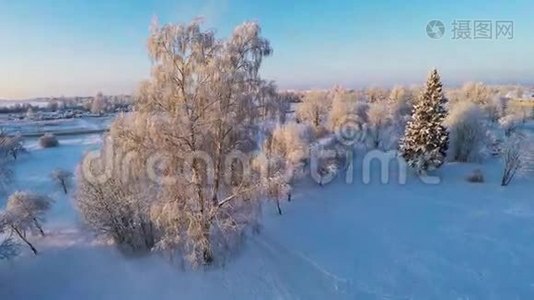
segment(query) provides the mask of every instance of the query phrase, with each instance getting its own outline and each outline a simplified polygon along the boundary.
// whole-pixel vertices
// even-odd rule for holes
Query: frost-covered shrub
[[[459,102],[454,105],[446,119],[445,124],[449,131],[449,141],[448,159],[452,161],[465,162],[472,162],[481,160],[488,141],[486,134],[487,130],[484,124],[484,114],[478,106],[469,102]]]
[[[334,158],[323,159],[318,157],[319,158],[315,158],[317,166],[313,166],[314,162],[312,162],[312,170],[316,174],[312,174],[312,178],[321,186],[328,183],[337,175],[340,169],[340,162],[338,159]]]
[[[45,134],[39,138],[39,145],[43,148],[48,148],[55,147],[59,146],[59,142],[55,135],[50,133],[47,133]]]
[[[466,179],[468,182],[475,183],[482,183],[485,181],[484,176],[481,170],[480,169],[476,169],[470,174],[466,177]]]
[[[534,163],[534,150],[532,142],[528,140],[525,136],[518,134],[513,134],[507,138],[501,149],[501,158],[503,162],[503,173],[501,181],[501,186],[506,186],[518,175],[523,175],[532,170]]]
[[[139,186],[139,180],[145,180],[149,183],[148,179],[140,174],[134,174],[130,177],[123,176],[127,170],[120,168],[129,164],[135,167],[135,162],[116,157],[114,172],[106,175],[102,163],[107,154],[105,142],[100,154],[102,160],[95,159],[89,156],[85,157],[76,177],[77,182],[76,203],[86,224],[97,233],[112,240],[123,253],[148,253],[155,245],[155,234],[154,225],[151,219],[151,211],[149,199],[145,196],[151,192],[155,193],[150,186],[145,187]],[[97,176],[104,174],[101,178]]]

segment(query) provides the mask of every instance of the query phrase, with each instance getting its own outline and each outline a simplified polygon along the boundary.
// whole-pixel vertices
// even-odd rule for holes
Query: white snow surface
[[[74,171],[84,152],[100,147],[98,136],[60,138],[61,147],[48,149],[30,146],[30,152],[18,161],[16,167],[16,189],[27,189],[51,195],[56,201],[45,225],[48,238],[30,237],[42,254],[33,257],[24,247],[22,255],[13,260],[0,262],[0,299],[12,300],[39,299],[53,300],[68,299],[349,299],[532,299],[534,295],[534,192],[531,178],[519,178],[507,187],[499,187],[500,162],[491,159],[482,165],[468,164],[447,164],[438,172],[442,179],[441,184],[425,185],[412,175],[404,186],[395,182],[380,184],[378,172],[369,185],[361,184],[361,174],[355,173],[354,183],[348,185],[342,178],[322,187],[305,180],[297,185],[291,202],[283,202],[284,215],[278,216],[273,203],[265,203],[262,233],[250,237],[237,255],[219,268],[211,270],[185,271],[156,255],[140,258],[125,258],[111,246],[97,241],[81,224],[72,199],[54,186],[48,176],[53,169],[60,167]],[[483,171],[487,182],[480,184],[467,183],[465,176],[477,168]],[[0,199],[0,207],[4,207],[5,197]]]

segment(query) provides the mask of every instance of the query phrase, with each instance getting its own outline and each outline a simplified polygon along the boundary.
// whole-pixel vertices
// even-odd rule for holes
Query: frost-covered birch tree
[[[296,113],[298,121],[306,123],[312,126],[317,130],[323,125],[327,118],[331,103],[327,93],[322,91],[308,91],[304,96],[301,103],[297,105]]]
[[[285,125],[277,127],[273,132],[266,140],[262,148],[264,160],[255,161],[262,170],[264,176],[277,183],[270,186],[269,192],[277,207],[278,213],[282,214],[280,203],[281,197],[287,197],[288,201],[291,201],[291,186],[294,180],[304,175],[306,162],[309,155],[309,143],[313,134],[311,128],[301,124],[289,123]]]
[[[67,170],[61,169],[55,169],[50,175],[50,177],[54,183],[58,185],[63,191],[66,195],[68,193],[68,189],[72,184],[73,173]]]
[[[45,214],[50,208],[53,201],[49,197],[29,192],[17,191],[8,198],[7,204],[5,212],[2,213],[0,223],[2,223],[5,230],[9,232],[10,236],[15,236],[25,243],[31,249],[33,253],[37,255],[38,251],[30,241],[28,237],[28,232],[39,232],[42,236],[46,236],[42,226],[45,221]]]
[[[141,190],[150,190],[149,195],[132,195],[128,207],[136,208],[138,202],[147,208],[133,210],[144,216],[148,211],[150,222],[154,227],[154,249],[163,251],[172,256],[181,255],[194,265],[209,264],[235,241],[239,239],[257,216],[258,199],[266,190],[266,183],[249,167],[250,153],[257,148],[257,121],[261,117],[260,90],[263,81],[258,74],[263,58],[272,53],[269,43],[262,35],[259,24],[248,22],[237,27],[227,39],[217,39],[213,31],[203,31],[198,21],[187,24],[153,25],[148,42],[149,55],[152,61],[152,77],[142,84],[131,115],[119,118],[112,127],[109,137],[116,151],[113,159],[116,164],[127,157],[130,164],[126,180],[114,180],[115,189],[128,192],[128,184],[135,184]],[[89,192],[80,191],[79,200],[82,204],[82,214],[91,219],[90,225],[99,231],[108,224],[106,215],[100,214],[93,217],[95,207],[106,202],[105,194],[88,181]]]

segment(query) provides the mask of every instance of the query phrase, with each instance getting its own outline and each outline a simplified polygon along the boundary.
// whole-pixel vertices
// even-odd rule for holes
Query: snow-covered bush
[[[449,131],[449,140],[448,159],[452,161],[465,162],[471,162],[480,161],[483,157],[488,141],[486,134],[487,130],[484,124],[485,119],[482,110],[476,105],[469,102],[460,102],[453,105],[453,106],[444,122]]]
[[[43,148],[48,148],[55,147],[59,146],[59,142],[55,135],[51,133],[47,133],[45,134],[39,138],[39,145]]]
[[[317,172],[318,178],[315,178],[320,186],[322,186],[326,183],[325,180],[327,178],[333,178],[338,174],[340,167],[340,162],[336,159],[318,159]]]
[[[476,169],[470,174],[466,177],[466,179],[468,182],[475,183],[482,183],[485,181],[484,176],[481,170],[480,169]]]
[[[17,191],[8,198],[6,209],[1,217],[2,219],[1,223],[10,231],[10,235],[16,236],[21,240],[28,245],[34,254],[38,254],[37,250],[27,238],[27,233],[37,231],[44,237],[45,233],[42,227],[42,223],[45,222],[45,214],[50,208],[53,201],[49,197],[32,193],[31,192]]]
[[[147,253],[155,246],[155,227],[151,219],[151,211],[150,200],[147,195],[156,194],[151,185],[146,185],[141,182],[151,183],[142,172],[139,162],[140,158],[136,156],[128,158],[124,153],[122,158],[118,153],[113,158],[112,172],[106,175],[106,161],[112,155],[108,151],[112,138],[120,136],[126,128],[122,127],[123,121],[120,117],[112,126],[109,138],[104,139],[104,143],[101,150],[99,159],[93,158],[89,155],[85,156],[80,167],[77,171],[76,181],[76,202],[83,219],[88,226],[100,235],[113,240],[120,250],[126,253]],[[126,154],[128,148],[122,144],[116,143],[114,151],[123,149]]]
[[[72,182],[73,173],[67,170],[61,169],[55,169],[50,175],[51,178],[53,182],[57,184],[64,192],[66,195],[68,192],[68,188],[71,186]]]
[[[534,165],[534,148],[531,140],[530,142],[525,136],[519,134],[514,134],[507,138],[501,149],[501,156],[503,163],[503,173],[501,181],[501,186],[506,186],[518,175],[523,175],[532,170]]]

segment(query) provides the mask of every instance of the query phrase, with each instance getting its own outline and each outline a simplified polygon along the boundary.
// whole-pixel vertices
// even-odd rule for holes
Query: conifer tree
[[[413,109],[411,119],[407,125],[404,137],[401,141],[400,148],[400,152],[409,165],[421,173],[438,168],[444,163],[448,146],[448,133],[443,124],[447,111],[445,107],[447,100],[444,96],[442,89],[442,85],[438,71],[433,69],[427,81],[426,87]]]

